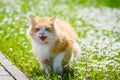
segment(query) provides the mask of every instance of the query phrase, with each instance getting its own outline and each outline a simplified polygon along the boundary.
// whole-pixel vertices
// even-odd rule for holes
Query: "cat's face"
[[[30,17],[31,22],[31,26],[30,31],[29,33],[31,37],[35,40],[36,40],[41,43],[44,44],[44,43],[48,43],[54,38],[56,33],[55,34],[54,23],[54,17],[50,17],[40,18],[34,18]]]

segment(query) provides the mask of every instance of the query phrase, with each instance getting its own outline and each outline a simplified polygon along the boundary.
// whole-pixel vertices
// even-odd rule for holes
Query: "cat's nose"
[[[40,36],[44,36],[46,34],[44,33],[40,33],[39,32]]]

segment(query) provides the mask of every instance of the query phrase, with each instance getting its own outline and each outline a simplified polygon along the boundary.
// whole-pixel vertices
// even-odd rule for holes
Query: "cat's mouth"
[[[41,36],[39,37],[41,41],[45,41],[47,37],[48,36]]]

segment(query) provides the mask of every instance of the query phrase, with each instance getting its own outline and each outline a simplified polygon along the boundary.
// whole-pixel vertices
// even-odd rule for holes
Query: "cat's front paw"
[[[45,66],[44,71],[45,76],[49,76],[51,72],[51,68],[47,67],[46,68]]]

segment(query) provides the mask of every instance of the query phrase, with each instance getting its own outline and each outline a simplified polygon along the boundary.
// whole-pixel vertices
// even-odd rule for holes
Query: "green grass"
[[[119,76],[120,74],[120,25],[119,27],[120,21],[120,9],[119,11],[120,5],[120,0],[60,0],[12,0],[0,0],[0,51],[11,61],[20,69],[21,69],[26,76],[31,80],[57,80],[57,75],[53,74],[54,77],[44,77],[44,74],[39,65],[37,60],[34,56],[31,50],[31,45],[29,40],[27,36],[27,30],[29,26],[29,18],[28,20],[29,15],[38,16],[40,17],[45,16],[50,16],[57,15],[59,18],[64,19],[71,23],[76,30],[77,33],[79,37],[79,43],[81,47],[81,56],[80,60],[72,61],[72,65],[73,71],[69,72],[69,75],[66,74],[64,75],[67,80],[119,80],[120,78]],[[110,26],[107,29],[106,26]]]

